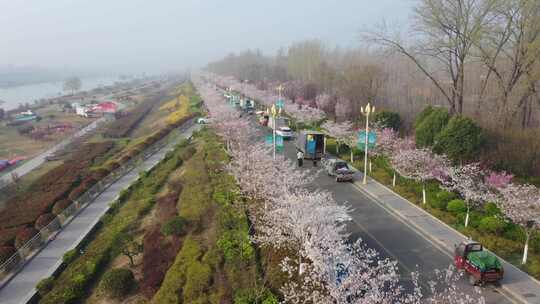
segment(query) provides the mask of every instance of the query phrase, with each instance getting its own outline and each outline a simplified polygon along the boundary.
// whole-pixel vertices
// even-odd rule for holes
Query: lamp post
[[[368,103],[365,107],[361,107],[361,114],[365,116],[366,117],[365,138],[364,165],[364,169],[363,184],[365,185],[367,184],[368,162],[368,150],[369,120],[369,115],[375,112],[375,107],[370,105],[370,103]]]
[[[272,121],[273,139],[273,158],[275,161],[276,157],[276,125],[275,127],[276,121],[276,116],[277,112],[275,104],[273,104],[271,108]]]

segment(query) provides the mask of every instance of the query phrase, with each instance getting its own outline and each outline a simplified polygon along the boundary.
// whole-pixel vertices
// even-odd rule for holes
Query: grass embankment
[[[475,208],[471,213],[468,227],[464,227],[464,222],[466,209],[457,194],[443,190],[436,181],[430,181],[426,183],[427,203],[422,205],[422,184],[402,177],[397,178],[396,187],[392,187],[393,171],[387,159],[383,157],[372,158],[372,171],[368,175],[394,191],[462,233],[483,244],[498,255],[536,278],[540,280],[540,233],[533,234],[530,242],[529,257],[527,265],[521,265],[521,258],[526,235],[520,226],[504,221],[500,210],[492,203],[485,204],[482,208]],[[354,149],[355,160],[353,165],[359,170],[364,171],[363,156],[361,151]],[[350,161],[350,150],[344,146],[340,146],[340,158]],[[336,155],[336,145],[334,140],[328,139],[327,144],[327,151]]]
[[[155,303],[277,303],[275,298],[263,285],[258,271],[255,250],[249,240],[248,221],[243,209],[235,206],[237,198],[237,187],[233,178],[223,171],[223,163],[227,160],[227,156],[215,135],[208,131],[202,131],[197,138],[197,152],[185,165],[185,170],[182,176],[183,189],[178,202],[178,215],[186,221],[182,246],[172,265],[167,272],[161,286],[150,302]]]
[[[52,284],[51,290],[44,295],[39,303],[72,303],[81,300],[85,296],[88,289],[102,273],[104,268],[114,256],[113,250],[123,232],[130,230],[133,226],[137,226],[137,222],[149,212],[155,203],[154,196],[162,186],[170,173],[182,164],[182,157],[188,142],[183,142],[170,153],[150,172],[141,174],[140,179],[128,189],[123,192],[108,214],[102,218],[101,225],[93,235],[92,241],[87,240],[87,245],[80,248],[85,253],[75,258],[71,257],[72,261],[67,265],[65,269]]]

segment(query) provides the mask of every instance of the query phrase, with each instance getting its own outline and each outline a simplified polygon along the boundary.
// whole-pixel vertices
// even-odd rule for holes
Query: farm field
[[[0,159],[9,159],[15,157],[22,156],[30,158],[51,147],[58,142],[74,133],[79,129],[91,123],[96,119],[90,118],[86,118],[78,116],[74,113],[62,112],[58,105],[48,105],[35,111],[41,118],[41,121],[32,121],[19,126],[14,126],[0,125]],[[22,134],[21,131],[24,133],[26,128],[45,128],[49,126],[55,126],[58,125],[69,125],[73,127],[62,132],[56,132],[41,138],[32,138],[30,134]]]

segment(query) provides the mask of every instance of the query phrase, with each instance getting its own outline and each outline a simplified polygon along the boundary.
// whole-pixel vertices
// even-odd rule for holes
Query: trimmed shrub
[[[522,243],[526,240],[526,235],[523,229],[518,225],[512,223],[508,223],[505,229],[503,234],[504,238],[516,241]]]
[[[134,285],[135,281],[134,276],[131,270],[123,268],[117,268],[109,271],[104,274],[100,285],[101,289],[110,297],[120,299],[126,296],[130,292]]]
[[[52,208],[52,212],[54,215],[58,215],[69,206],[72,204],[72,201],[71,201],[67,199],[63,199],[55,203],[53,209]]]
[[[530,242],[530,246],[535,252],[540,254],[540,233],[535,233],[531,238]]]
[[[42,214],[36,221],[34,225],[35,229],[40,230],[45,227],[55,219],[56,217],[54,214],[50,213],[45,213],[47,214]]]
[[[430,105],[425,108],[416,116],[414,124],[414,128],[416,128],[422,123],[424,119],[432,113],[434,109],[434,108]]]
[[[53,288],[54,284],[54,278],[50,277],[40,280],[36,286],[36,288],[38,292],[38,294],[42,297],[49,292]]]
[[[68,197],[72,202],[76,201],[82,195],[87,191],[87,187],[83,184],[81,184],[71,191]]]
[[[62,259],[65,264],[69,264],[75,260],[78,257],[79,253],[77,249],[72,249],[66,252],[65,252]]]
[[[183,290],[184,298],[185,303],[191,303],[191,301],[203,296],[206,290],[209,286],[212,273],[209,265],[202,263],[198,261],[194,261],[188,265],[187,269],[186,278],[186,283]]]
[[[451,201],[448,204],[446,209],[450,212],[455,214],[467,212],[466,202],[460,199],[455,199]]]
[[[418,147],[425,147],[432,146],[435,142],[437,136],[445,127],[447,125],[450,118],[450,115],[446,109],[440,108],[436,108],[438,109],[433,109],[431,113],[426,117],[422,121],[415,129],[416,141]]]
[[[106,167],[100,167],[92,172],[92,177],[97,181],[101,180],[102,179],[107,176],[110,172],[108,168]]]
[[[168,221],[162,226],[161,231],[165,236],[174,235],[179,236],[185,233],[185,227],[187,223],[185,219],[179,216],[177,216]]]
[[[441,190],[435,193],[434,193],[433,197],[430,197],[428,203],[433,207],[440,210],[446,210],[448,202],[458,197],[455,193],[446,191],[445,190]]]
[[[484,142],[484,137],[482,129],[478,126],[470,119],[463,116],[455,116],[449,121],[447,126],[436,136],[435,140],[434,151],[437,153],[444,153],[455,162],[471,160],[476,158]]]
[[[491,216],[501,215],[501,212],[499,208],[495,203],[489,202],[483,206],[483,210],[486,215]]]
[[[478,227],[482,232],[486,232],[491,233],[500,234],[503,230],[506,224],[501,218],[494,216],[489,216],[482,218],[479,223]]]
[[[18,248],[22,247],[23,245],[35,236],[38,232],[39,231],[34,228],[21,228],[17,233],[15,240],[15,247]]]
[[[447,202],[447,203],[457,198],[458,196],[456,193],[443,190],[440,190],[436,195],[437,199]]]
[[[381,127],[386,128],[391,128],[397,131],[400,128],[401,124],[401,120],[400,116],[397,112],[387,111],[383,111],[379,112],[376,112],[374,116],[374,122]]]
[[[0,246],[0,263],[2,263],[12,256],[14,253],[15,255],[16,249],[12,246]]]

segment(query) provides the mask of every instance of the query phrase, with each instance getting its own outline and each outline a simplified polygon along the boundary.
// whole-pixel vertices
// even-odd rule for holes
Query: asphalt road
[[[398,265],[402,278],[402,284],[407,287],[411,286],[410,279],[410,273],[417,270],[420,274],[420,282],[427,293],[428,287],[428,282],[434,278],[434,270],[439,269],[443,270],[453,263],[452,258],[406,224],[401,221],[359,190],[353,183],[336,183],[334,178],[329,177],[326,173],[320,173],[315,181],[314,187],[330,191],[338,203],[348,205],[351,210],[350,215],[353,220],[346,225],[353,241],[360,237],[368,247],[373,248],[380,252],[383,258],[389,258],[398,261]],[[482,287],[482,294],[485,298],[487,303],[513,303],[507,297],[491,286]],[[296,149],[293,141],[285,141],[284,153],[289,159],[296,160]],[[463,277],[458,283],[459,288],[474,295],[474,289]],[[311,160],[305,160],[303,169],[315,171]],[[359,172],[354,180],[360,180],[362,176]],[[268,128],[264,131],[269,133]]]

